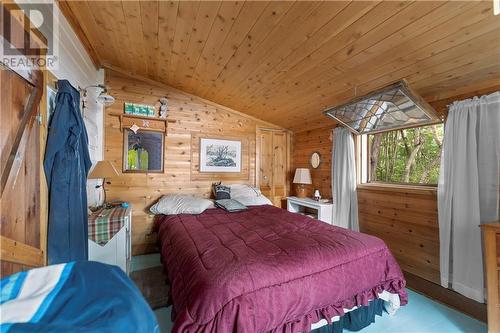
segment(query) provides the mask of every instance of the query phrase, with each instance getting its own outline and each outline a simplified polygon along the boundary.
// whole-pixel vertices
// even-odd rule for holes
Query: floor
[[[476,333],[487,333],[487,328],[486,324],[430,299],[409,289],[409,303],[400,309],[395,316],[391,317],[387,315],[380,317],[375,317],[377,322],[358,332],[367,333],[389,332],[398,333],[412,332],[417,333],[451,333],[459,332]],[[161,264],[158,253],[151,255],[137,256],[132,258],[132,270],[138,270],[153,267]],[[167,333],[171,332],[172,326],[170,319],[170,307],[157,309],[155,312],[162,333]]]

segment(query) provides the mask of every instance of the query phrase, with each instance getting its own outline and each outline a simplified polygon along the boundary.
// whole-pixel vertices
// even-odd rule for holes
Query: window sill
[[[372,183],[366,183],[364,184],[358,184],[357,187],[358,190],[368,190],[387,191],[403,193],[412,193],[423,194],[427,193],[432,194],[437,194],[437,186],[429,186],[421,185],[423,186],[412,185],[394,184]]]

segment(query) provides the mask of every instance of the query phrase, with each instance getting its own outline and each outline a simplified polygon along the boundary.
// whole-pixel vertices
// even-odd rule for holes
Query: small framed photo
[[[200,138],[200,172],[216,172],[227,173],[225,172],[237,173],[241,172],[241,141],[236,141],[216,139],[212,139]]]

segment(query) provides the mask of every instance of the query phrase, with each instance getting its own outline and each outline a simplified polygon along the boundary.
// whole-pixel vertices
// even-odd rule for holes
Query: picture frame
[[[242,146],[241,141],[205,138],[200,138],[200,172],[223,173],[241,173],[241,161],[242,157],[241,150]]]
[[[123,134],[123,154],[122,173],[164,173],[164,133],[158,131],[142,130],[135,132],[129,129],[124,129]]]

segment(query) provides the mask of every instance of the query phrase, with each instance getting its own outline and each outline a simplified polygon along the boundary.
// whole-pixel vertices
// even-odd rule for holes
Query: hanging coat
[[[88,234],[87,215],[87,202],[86,187],[87,177],[91,164],[88,148],[88,139],[86,130],[80,110],[80,93],[66,80],[59,80],[54,112],[49,123],[48,135],[44,163],[44,168],[48,186],[49,196],[48,245],[47,253],[49,265],[72,261],[87,260],[88,256],[87,243]]]

